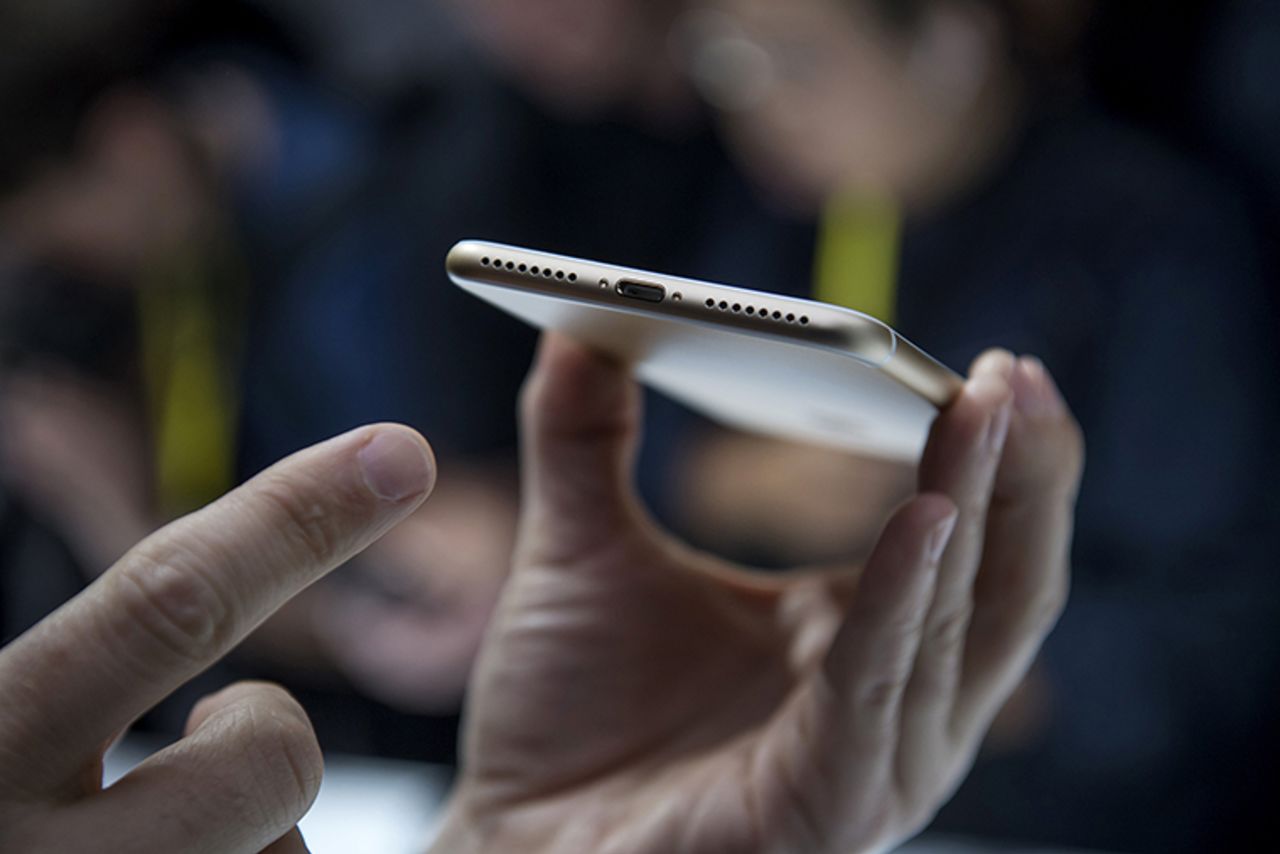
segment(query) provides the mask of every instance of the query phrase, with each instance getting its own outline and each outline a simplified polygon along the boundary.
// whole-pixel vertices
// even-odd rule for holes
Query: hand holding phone
[[[692,550],[660,531],[639,507],[628,470],[639,439],[640,397],[625,368],[559,336],[546,336],[522,409],[523,496],[514,567],[472,679],[462,775],[436,847],[437,851],[641,851],[862,852],[884,850],[923,827],[966,773],[991,720],[1022,677],[1061,607],[1065,593],[1074,488],[1080,467],[1079,432],[1044,371],[1001,352],[983,361],[935,425],[920,467],[918,493],[894,515],[862,570],[763,576]]]

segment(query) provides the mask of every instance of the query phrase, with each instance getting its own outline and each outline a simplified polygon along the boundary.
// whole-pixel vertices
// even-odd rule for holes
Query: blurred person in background
[[[1264,478],[1260,422],[1268,397],[1258,374],[1252,250],[1230,194],[1152,141],[1101,118],[1073,99],[1069,58],[1086,10],[1074,3],[1011,5],[984,2],[717,4],[679,25],[685,3],[479,0],[449,4],[478,50],[397,70],[371,91],[321,80],[314,64],[260,60],[219,90],[238,122],[198,121],[201,128],[240,127],[214,149],[234,152],[229,175],[251,275],[238,401],[237,469],[244,474],[316,439],[372,419],[405,420],[433,436],[443,474],[430,514],[412,520],[346,576],[316,587],[266,629],[242,666],[284,679],[301,694],[327,747],[450,761],[461,689],[509,562],[514,501],[512,400],[532,350],[532,333],[450,287],[439,270],[445,251],[458,237],[485,237],[844,302],[884,316],[953,366],[992,342],[1044,353],[1087,423],[1094,455],[1081,527],[1080,608],[997,733],[1006,748],[990,756],[940,825],[999,835],[1147,850],[1195,850],[1224,815],[1243,839],[1264,789],[1242,771],[1241,750],[1264,718],[1272,577],[1251,560],[1252,509]],[[727,554],[816,563],[863,549],[911,477],[906,469],[724,437],[702,437],[657,405],[640,474],[667,517]],[[765,210],[723,158],[694,89],[722,111],[724,136],[782,213]],[[675,460],[696,463],[695,476],[665,490]],[[406,20],[388,12],[380,26],[393,31]]]
[[[728,0],[700,5],[679,30],[678,43],[704,96],[722,110],[725,136],[751,175],[780,203],[821,214],[813,286],[816,296],[880,315],[949,364],[960,364],[994,341],[1043,355],[1081,416],[1092,454],[1081,498],[1073,604],[1038,668],[996,728],[991,752],[934,826],[992,836],[1139,851],[1202,851],[1252,845],[1270,789],[1249,756],[1275,747],[1267,721],[1275,702],[1277,577],[1269,553],[1275,525],[1267,497],[1275,470],[1267,432],[1275,417],[1273,365],[1256,234],[1237,195],[1206,168],[1088,107],[1070,59],[1089,12],[1087,4],[928,0],[921,2]],[[864,546],[883,513],[855,511],[878,494],[890,506],[910,484],[909,471],[735,436],[712,434],[693,446],[681,463],[692,474],[678,501],[700,538],[726,548],[827,560],[833,551]]]
[[[4,116],[3,188],[0,192],[0,336],[4,358],[0,400],[0,449],[4,486],[3,634],[12,637],[58,605],[152,529],[227,490],[237,479],[239,402],[250,273],[231,200],[269,155],[274,143],[260,88],[241,64],[261,44],[280,51],[282,43],[263,19],[233,4],[213,10],[198,4],[137,1],[102,13],[79,4],[7,6],[0,37],[6,62],[0,72],[0,115]],[[186,694],[158,711],[149,725],[180,732]],[[203,677],[206,688],[227,676],[216,673]]]
[[[260,49],[245,20],[194,2],[165,17],[141,6],[124,19],[147,36],[117,65],[54,66],[50,74],[14,78],[13,91],[51,112],[50,92],[72,92],[57,139],[86,141],[66,145],[58,217],[100,226],[77,238],[95,251],[74,300],[105,294],[117,301],[119,324],[99,312],[85,312],[108,328],[68,332],[75,343],[115,341],[121,355],[111,420],[79,398],[68,404],[50,382],[28,383],[70,415],[27,416],[21,376],[12,384],[10,483],[28,491],[83,566],[101,566],[127,542],[226,478],[239,477],[325,434],[375,419],[401,419],[433,433],[447,473],[431,517],[413,520],[361,558],[353,571],[302,596],[261,631],[227,667],[279,678],[301,694],[333,748],[452,762],[456,712],[476,648],[509,563],[515,504],[513,399],[532,350],[533,333],[455,291],[438,272],[447,247],[458,238],[480,234],[648,264],[679,256],[697,241],[681,212],[695,189],[734,179],[705,127],[690,114],[693,95],[642,79],[622,80],[606,97],[545,99],[549,89],[532,88],[537,107],[474,58],[409,64],[380,76],[333,70],[327,57]],[[63,266],[80,250],[54,228],[40,229],[30,200],[47,198],[44,180],[14,160],[13,231],[41,237],[43,250],[24,250],[25,257]],[[665,39],[673,4],[665,17],[599,15],[595,31],[568,32],[569,39]],[[233,214],[238,281],[204,278],[203,254]],[[15,632],[75,589],[72,581],[13,622]],[[195,468],[186,495],[169,501],[174,464]],[[611,56],[547,53],[581,72]],[[173,349],[146,356],[149,332],[173,333]],[[333,21],[377,19],[376,10],[328,10]],[[377,24],[437,36],[409,26],[406,6]],[[188,30],[185,43],[160,47],[152,43],[178,25]],[[31,54],[46,64],[67,52],[34,42]],[[178,314],[140,310],[177,293]],[[524,12],[514,6],[493,13],[516,22]],[[35,151],[49,150],[51,139],[32,134]],[[679,79],[670,62],[659,78]],[[65,74],[74,90],[50,81]],[[104,122],[111,134],[86,132]]]
[[[102,12],[74,2],[47,8],[19,4],[4,11],[5,64],[0,72],[0,110],[7,128],[0,146],[4,172],[0,201],[2,339],[4,358],[0,446],[10,519],[5,545],[15,549],[7,577],[22,576],[23,543],[35,528],[55,529],[80,567],[106,566],[161,520],[196,506],[231,485],[235,318],[243,287],[205,154],[153,61],[167,31],[152,20],[163,4],[137,2]],[[7,632],[40,615],[41,606],[14,596]]]
[[[4,370],[0,396],[0,445],[4,482],[4,637],[14,636],[66,599],[150,530],[227,490],[240,475],[242,377],[261,367],[241,360],[253,333],[251,280],[269,286],[271,254],[345,199],[353,164],[332,168],[359,137],[353,111],[306,76],[303,55],[268,19],[242,6],[141,0],[105,11],[82,4],[12,5],[0,14],[0,107],[4,179],[0,205]],[[343,661],[359,653],[337,643],[324,647],[287,612],[227,663],[157,711],[148,724],[172,735],[179,732],[192,693],[233,677],[290,670],[296,677],[331,684]],[[380,546],[399,566],[406,559],[393,538]]]
[[[1001,835],[1149,850],[1196,850],[1219,821],[1260,791],[1241,771],[1241,747],[1258,729],[1254,701],[1265,695],[1271,577],[1255,560],[1269,396],[1258,311],[1259,267],[1246,222],[1229,190],[1159,144],[1087,108],[1071,59],[1090,11],[1084,4],[721,4],[671,34],[681,4],[492,2],[458,4],[469,34],[499,71],[499,82],[474,65],[440,85],[398,132],[414,154],[389,162],[382,206],[402,212],[377,218],[381,240],[410,222],[422,269],[430,269],[455,237],[481,235],[762,287],[809,293],[881,314],[954,365],[998,340],[1045,353],[1087,413],[1101,455],[1088,484],[1081,614],[997,730],[1007,748],[986,759],[987,782],[970,786],[941,826]],[[664,495],[667,513],[704,543],[740,556],[819,563],[862,548],[911,478],[909,470],[732,438],[702,441],[640,470],[657,494],[675,458],[698,472]],[[438,279],[398,290],[413,307],[359,351],[373,354],[405,326],[439,316],[429,340],[441,355],[385,363],[426,365],[448,360],[505,377],[522,360],[519,327],[459,299]],[[706,99],[723,110],[725,136],[786,215],[767,214],[724,172],[703,133],[701,113],[672,67],[681,55]],[[1194,660],[1193,649],[1239,657],[1239,671],[1196,671],[1215,687],[1199,697],[1173,665]],[[651,447],[698,441],[675,425]],[[1209,553],[1225,573],[1212,584],[1199,570]],[[1192,359],[1176,383],[1155,381]],[[1200,786],[1196,775],[1217,773],[1222,786]],[[539,105],[534,111],[507,87],[518,86]],[[655,140],[677,150],[663,164]],[[816,234],[804,217],[823,211]]]
[[[778,218],[762,210],[724,156],[697,100],[665,44],[680,3],[557,2],[449,4],[469,47],[446,62],[424,62],[397,81],[348,98],[338,121],[360,129],[344,136],[292,117],[284,86],[268,90],[283,140],[328,136],[351,141],[331,167],[355,173],[321,214],[258,204],[245,217],[257,236],[256,265],[268,273],[254,293],[242,423],[242,470],[249,471],[325,435],[371,420],[402,420],[431,435],[444,473],[429,515],[412,521],[361,559],[353,572],[316,587],[266,628],[274,651],[292,650],[292,682],[324,732],[345,733],[344,748],[451,762],[457,710],[480,637],[507,572],[515,518],[515,423],[511,404],[532,353],[533,332],[454,288],[442,275],[442,259],[455,240],[478,236],[643,265],[689,267],[706,242],[704,224],[730,208],[744,232],[771,230]],[[341,684],[325,687],[325,673],[335,671],[376,704],[354,703]],[[753,279],[762,284],[775,276],[762,264]],[[446,51],[457,50],[454,36],[442,35]],[[277,154],[277,169],[288,170],[293,161]],[[298,671],[317,671],[310,687]]]

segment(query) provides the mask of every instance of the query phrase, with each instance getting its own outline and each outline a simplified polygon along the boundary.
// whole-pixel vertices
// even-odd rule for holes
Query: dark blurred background
[[[352,565],[301,596],[224,663],[142,722],[158,734],[177,733],[193,698],[237,676],[277,678],[301,696],[327,749],[452,764],[467,674],[508,565],[517,505],[514,402],[536,335],[450,286],[442,272],[446,249],[461,238],[491,239],[841,303],[880,316],[958,370],[989,345],[1040,355],[1056,375],[1083,425],[1091,453],[1079,510],[1072,602],[1035,669],[1001,716],[973,774],[932,828],[990,839],[1139,852],[1263,851],[1276,836],[1280,630],[1277,335],[1280,311],[1280,4],[1266,0],[1168,3],[1015,0],[288,0],[7,0],[0,12],[0,631],[8,641],[76,592],[142,536],[294,450],[360,423],[398,419],[423,430],[440,454],[441,486],[425,509]],[[861,555],[912,480],[905,467],[730,433],[653,396],[638,479],[655,514],[694,543],[769,568]]]

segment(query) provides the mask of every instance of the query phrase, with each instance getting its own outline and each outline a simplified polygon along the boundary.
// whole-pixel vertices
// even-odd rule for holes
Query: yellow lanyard
[[[819,230],[815,269],[814,295],[818,300],[858,310],[890,324],[896,321],[897,283],[902,224],[901,212],[896,204],[888,200],[872,200],[837,197],[826,207]]]
[[[156,266],[140,291],[139,301],[142,363],[154,440],[155,487],[158,509],[168,517],[195,509],[227,491],[234,483],[236,421],[238,412],[231,361],[219,345],[220,322],[228,313],[218,300],[236,298],[211,277],[207,260],[192,252]]]

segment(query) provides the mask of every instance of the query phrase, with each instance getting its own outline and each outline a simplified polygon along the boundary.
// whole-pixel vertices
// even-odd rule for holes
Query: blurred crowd
[[[1280,642],[1277,334],[1280,321],[1280,5],[1262,0],[1146,4],[1056,0],[331,0],[10,1],[0,11],[0,632],[8,641],[81,588],[142,536],[294,450],[362,422],[403,420],[429,436],[440,457],[441,483],[426,508],[347,568],[298,598],[222,665],[143,723],[162,733],[178,730],[192,698],[238,675],[278,679],[303,698],[326,748],[451,763],[468,673],[508,568],[517,499],[515,400],[536,335],[451,286],[442,272],[446,249],[461,238],[488,239],[840,303],[879,316],[957,370],[990,345],[1041,356],[1083,424],[1090,452],[1077,522],[1073,599],[1034,672],[1001,716],[974,773],[933,827],[982,837],[1140,852],[1255,850],[1276,832]],[[654,514],[697,545],[762,566],[820,565],[862,554],[913,482],[910,467],[726,432],[653,395],[638,478]]]

